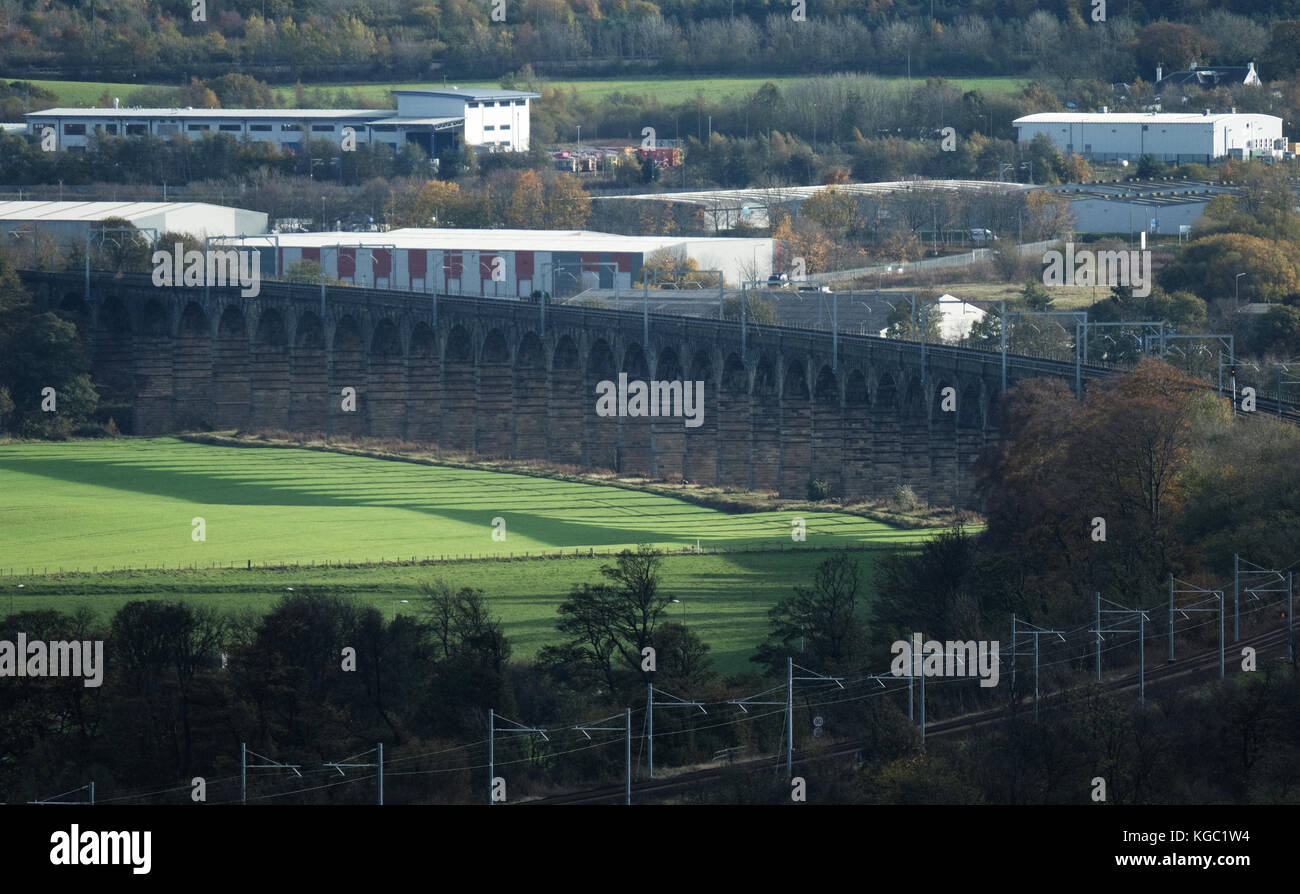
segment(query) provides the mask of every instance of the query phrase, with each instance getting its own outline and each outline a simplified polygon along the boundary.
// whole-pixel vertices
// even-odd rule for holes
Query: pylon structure
[[[1234,585],[1252,600],[1258,601],[1261,596],[1286,594],[1288,601],[1288,630],[1291,630],[1289,604],[1291,599],[1290,580],[1290,572],[1264,568],[1234,555]],[[1288,636],[1288,661],[1293,657],[1292,645]],[[1235,640],[1236,621],[1234,617],[1234,638]],[[1245,569],[1241,565],[1251,566]]]
[[[654,726],[654,707],[697,707],[701,713],[708,714],[703,704],[699,702],[685,700],[664,691],[655,689],[653,682],[649,682],[647,686],[647,747],[648,775],[649,779],[654,779],[653,754]],[[671,701],[656,701],[656,692],[661,696],[667,697]]]
[[[246,781],[247,769],[284,769],[292,771],[295,776],[301,778],[300,765],[289,765],[274,760],[247,749],[246,743],[241,742],[241,804],[247,804]],[[259,764],[248,764],[248,755],[267,762]]]
[[[624,714],[625,723],[623,727],[609,727],[586,724],[575,726],[572,729],[582,732],[587,739],[591,739],[590,732],[595,731],[623,731],[625,735],[625,805],[631,805],[632,762],[631,757],[631,708],[626,708]],[[619,715],[613,715],[593,722],[602,723]]]
[[[1100,681],[1100,645],[1106,633],[1134,633],[1138,634],[1139,656],[1139,703],[1145,705],[1145,626],[1149,619],[1145,610],[1127,608],[1108,600],[1103,600],[1098,594],[1097,599],[1097,615],[1096,626],[1092,629],[1098,636],[1098,677]],[[1103,627],[1103,616],[1122,615],[1130,618],[1136,615],[1138,627],[1134,628]],[[1101,609],[1102,601],[1115,608]]]
[[[382,806],[384,802],[383,755],[383,743],[379,742],[376,748],[335,762],[325,762],[324,766],[336,768],[340,775],[347,776],[343,771],[343,767],[354,768],[377,768],[378,805]],[[356,763],[356,759],[378,752],[375,763]]]
[[[1175,661],[1174,640],[1176,619],[1175,613],[1180,614],[1186,620],[1191,613],[1215,612],[1219,614],[1219,678],[1224,678],[1225,664],[1224,617],[1225,613],[1224,591],[1205,589],[1175,578],[1171,572],[1169,576],[1168,625],[1168,634],[1169,662]],[[1179,604],[1179,596],[1192,598],[1191,603],[1183,599],[1183,604]]]
[[[1065,642],[1062,631],[1045,629],[1019,619],[1012,613],[1012,676],[1014,689],[1016,657],[1019,655],[1018,646],[1021,636],[1032,636],[1034,645],[1032,653],[1034,660],[1034,711],[1035,721],[1039,716],[1039,656],[1040,652],[1039,639],[1042,635],[1054,635]]]
[[[787,667],[786,696],[783,702],[767,701],[757,701],[759,697],[777,690],[773,688],[744,699],[730,699],[727,703],[737,705],[743,712],[748,713],[746,705],[785,705],[786,731],[786,776],[792,779],[793,733],[793,699],[794,685],[796,681],[805,682],[812,681],[835,682],[840,689],[844,689],[842,677],[824,675],[803,667],[793,664],[792,658],[787,657]],[[810,676],[794,676],[795,667]]]
[[[544,741],[549,741],[545,729],[525,726],[517,722],[496,714],[494,709],[489,708],[488,768],[488,783],[489,805],[496,803],[493,792],[495,777],[495,756],[494,751],[496,733],[513,734],[527,734],[538,735]],[[496,727],[498,719],[512,725],[504,728]]]

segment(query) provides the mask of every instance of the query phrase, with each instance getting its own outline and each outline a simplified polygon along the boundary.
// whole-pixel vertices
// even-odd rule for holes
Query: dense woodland
[[[79,79],[155,81],[243,72],[274,80],[357,78],[497,77],[528,64],[551,73],[580,74],[641,73],[802,73],[869,69],[883,73],[1010,74],[1047,66],[1110,82],[1149,78],[1156,62],[1182,66],[1194,51],[1206,63],[1258,61],[1279,72],[1295,70],[1298,50],[1294,35],[1300,4],[1290,0],[1270,4],[1267,16],[1251,0],[1154,0],[1110,6],[1105,22],[1092,21],[1092,5],[1078,0],[976,0],[962,3],[922,0],[873,0],[865,5],[839,0],[811,3],[800,9],[779,0],[650,3],[643,0],[526,0],[496,4],[456,0],[381,0],[359,6],[340,0],[250,0],[204,5],[201,18],[188,0],[125,0],[109,4],[40,0],[6,0],[0,7],[0,52],[11,74]]]

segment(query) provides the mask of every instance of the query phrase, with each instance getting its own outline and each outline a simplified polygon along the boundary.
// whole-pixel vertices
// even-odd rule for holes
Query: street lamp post
[[[1240,273],[1236,274],[1234,281],[1235,293],[1235,301],[1234,310],[1239,312],[1240,308],[1239,291],[1239,282],[1241,277],[1247,275],[1245,271]]]

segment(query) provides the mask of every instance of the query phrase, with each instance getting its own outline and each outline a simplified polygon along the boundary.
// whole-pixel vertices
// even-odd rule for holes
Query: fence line
[[[56,575],[86,576],[147,571],[181,571],[246,570],[281,571],[323,568],[351,568],[530,561],[560,559],[614,558],[631,548],[589,548],[575,548],[573,552],[549,551],[497,554],[442,554],[419,557],[374,560],[370,558],[300,562],[268,561],[254,563],[249,558],[241,569],[237,561],[198,563],[179,563],[173,567],[167,564],[135,566],[107,566],[104,572],[98,572],[98,566],[92,566],[92,571],[57,569]],[[882,543],[868,543],[855,546],[764,545],[680,547],[660,550],[664,556],[700,556],[757,553],[822,552],[843,552],[848,551],[887,552],[911,548],[910,544],[901,546]],[[11,567],[0,569],[0,577],[34,577],[51,576],[48,565],[38,572],[33,565],[25,571]],[[914,530],[944,530],[936,528]]]

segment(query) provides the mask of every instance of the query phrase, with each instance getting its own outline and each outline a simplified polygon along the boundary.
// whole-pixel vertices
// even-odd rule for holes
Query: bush
[[[894,489],[893,500],[896,506],[900,509],[908,511],[919,509],[922,505],[921,501],[913,489],[910,485],[899,485]]]
[[[819,502],[829,499],[832,495],[832,490],[830,484],[824,479],[811,479],[808,486],[807,498],[811,501]]]

